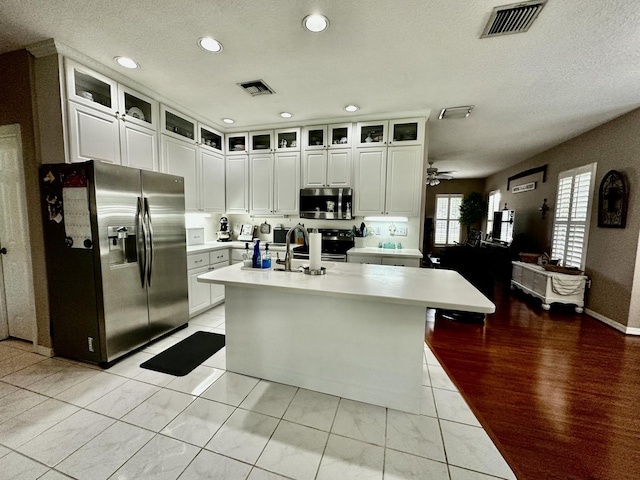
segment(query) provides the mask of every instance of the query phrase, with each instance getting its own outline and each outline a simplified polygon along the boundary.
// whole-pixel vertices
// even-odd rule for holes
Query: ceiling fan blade
[[[449,180],[453,179],[453,176],[445,173],[440,173],[435,176],[435,177],[442,180]]]

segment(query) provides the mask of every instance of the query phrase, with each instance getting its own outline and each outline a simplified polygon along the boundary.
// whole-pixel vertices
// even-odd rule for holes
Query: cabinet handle
[[[119,111],[116,111],[115,114],[115,118],[118,119],[119,115]]]
[[[204,261],[202,260],[197,260],[193,263],[201,263]]]

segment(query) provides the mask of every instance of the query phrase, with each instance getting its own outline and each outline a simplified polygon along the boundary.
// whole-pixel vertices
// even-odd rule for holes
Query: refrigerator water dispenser
[[[136,226],[108,226],[109,250],[109,265],[114,266],[137,262],[137,247]]]

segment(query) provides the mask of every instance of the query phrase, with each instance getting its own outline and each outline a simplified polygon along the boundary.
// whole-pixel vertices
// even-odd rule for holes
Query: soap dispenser
[[[256,242],[254,246],[254,250],[252,260],[252,267],[255,268],[261,268],[261,256],[259,247],[260,241],[261,240],[256,240]]]
[[[271,256],[268,243],[266,243],[265,246],[265,251],[263,255],[262,254],[262,259],[261,268],[263,269],[267,269],[271,268]]]
[[[245,250],[242,255],[243,265],[244,268],[252,268],[252,255],[249,250],[249,243],[245,243]]]

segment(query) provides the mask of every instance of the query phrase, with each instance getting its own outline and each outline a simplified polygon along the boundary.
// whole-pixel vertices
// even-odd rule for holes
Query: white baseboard
[[[54,355],[53,348],[49,347],[45,347],[40,345],[34,345],[33,348],[34,353],[49,357],[53,357]]]
[[[593,311],[591,309],[585,308],[585,313],[594,318],[614,328],[619,331],[628,335],[640,335],[640,328],[632,327],[628,327],[600,314]]]

